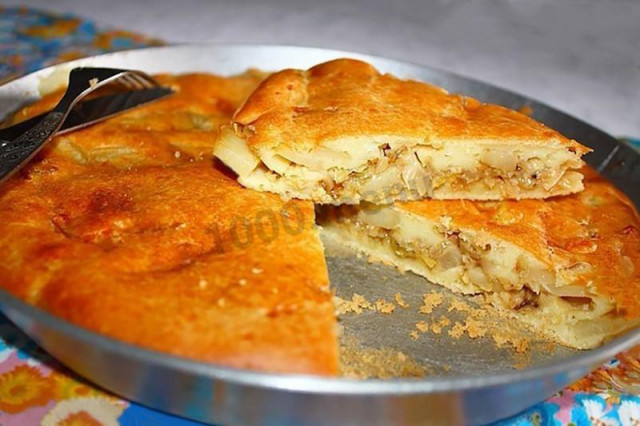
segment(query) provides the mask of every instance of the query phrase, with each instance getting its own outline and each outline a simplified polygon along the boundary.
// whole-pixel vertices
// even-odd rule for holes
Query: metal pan
[[[533,351],[527,368],[515,370],[508,350],[496,348],[487,340],[454,340],[444,336],[432,336],[416,341],[408,339],[408,325],[417,318],[410,312],[397,316],[366,315],[347,317],[343,320],[345,333],[357,336],[366,347],[393,347],[432,367],[428,376],[420,379],[366,380],[268,374],[228,368],[179,358],[133,346],[78,327],[31,306],[0,289],[0,306],[4,313],[47,351],[82,376],[124,397],[158,409],[201,421],[222,424],[332,425],[337,424],[483,424],[515,414],[542,400],[618,353],[640,342],[640,330],[634,330],[597,349],[589,351],[556,350],[551,353]],[[306,68],[320,62],[340,57],[360,58],[370,62],[379,69],[399,76],[432,82],[449,90],[513,108],[531,107],[535,118],[595,149],[587,160],[632,198],[637,207],[640,202],[640,155],[611,136],[575,118],[522,96],[476,81],[428,67],[348,52],[288,46],[192,45],[154,48],[109,54],[75,61],[41,70],[0,87],[0,114],[7,114],[24,104],[38,99],[53,80],[64,82],[65,71],[80,65],[139,69],[151,73],[165,72],[176,73],[201,71],[227,75],[241,72],[251,67],[272,71],[288,67]],[[327,251],[331,279],[337,293],[347,297],[355,291],[370,297],[388,297],[399,289],[411,305],[433,285],[418,277],[400,274],[384,266],[374,265],[331,248],[330,243]],[[448,369],[438,368],[445,361]]]

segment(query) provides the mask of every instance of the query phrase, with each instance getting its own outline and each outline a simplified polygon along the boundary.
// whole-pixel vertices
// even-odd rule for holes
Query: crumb
[[[219,298],[217,302],[218,306],[223,307],[226,305],[226,301],[225,298]]]
[[[416,323],[416,327],[420,332],[424,333],[428,331],[429,327],[426,321],[418,321],[420,322]]]
[[[487,333],[487,329],[485,325],[480,321],[476,320],[472,318],[467,318],[465,322],[465,328],[470,338],[476,338],[485,336]]]
[[[355,305],[356,309],[354,309],[354,312],[359,313],[361,313],[363,309],[369,309],[369,310],[373,309],[373,308],[372,304],[368,301],[361,295],[356,293],[352,297],[352,301]]]
[[[390,314],[395,310],[395,306],[392,302],[388,302],[384,299],[378,299],[375,303],[375,309],[379,312],[385,314]]]
[[[175,158],[178,159],[181,157],[181,152],[179,151],[175,151],[174,154]]]
[[[260,268],[252,268],[252,273],[256,275],[261,273],[264,271]]]
[[[453,337],[457,339],[461,337],[464,333],[465,332],[465,328],[463,324],[459,322],[456,322],[452,328],[448,331],[449,336]]]
[[[516,353],[522,353],[526,352],[529,348],[529,341],[525,338],[516,335],[511,333],[503,332],[505,333],[497,332],[492,334],[492,338],[498,347],[504,347],[508,345],[512,346]]]
[[[198,285],[200,289],[204,289],[208,286],[208,282],[204,279],[200,279],[198,283]]]
[[[432,322],[431,327],[431,331],[435,334],[441,334],[442,330],[446,327],[450,325],[451,322],[448,317],[442,316],[436,321]]]
[[[433,333],[438,335],[441,334],[442,330],[442,328],[439,324],[435,323],[434,322],[431,326],[431,330]]]
[[[340,353],[340,363],[341,375],[345,377],[362,379],[371,378],[424,377],[429,371],[428,367],[419,363],[411,357],[400,351],[388,347],[376,348],[363,346],[353,337],[346,337],[341,340]]]
[[[398,305],[403,308],[409,308],[409,304],[405,301],[400,293],[396,293],[394,297],[395,297],[395,300]]]
[[[463,301],[456,299],[452,299],[449,306],[448,310],[449,312],[454,311],[466,312],[470,312],[473,310],[471,306],[467,303]]]
[[[410,336],[413,340],[417,340],[419,338],[419,334],[417,330],[412,330],[410,333],[409,332]]]
[[[238,285],[243,286],[245,286],[247,284],[247,280],[245,279],[241,279],[238,281]]]
[[[365,299],[362,295],[355,293],[350,300],[346,300],[336,296],[332,299],[336,308],[336,314],[341,315],[347,313],[352,312],[356,314],[361,314],[365,310],[373,310],[374,308],[372,304]]]
[[[366,309],[372,309],[372,307],[371,303],[366,300],[367,299],[363,296],[357,293],[355,293],[352,297],[352,301],[355,303],[360,307]]]
[[[420,308],[420,312],[425,314],[429,314],[433,312],[433,309],[441,305],[444,299],[442,294],[438,293],[428,293],[423,295],[423,304]]]

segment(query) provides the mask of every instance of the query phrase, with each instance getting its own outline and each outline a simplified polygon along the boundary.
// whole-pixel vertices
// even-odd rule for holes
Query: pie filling
[[[273,150],[251,151],[243,138],[237,136],[230,127],[222,130],[213,153],[238,174],[240,183],[255,190],[275,192],[289,198],[293,197],[309,199],[326,204],[355,204],[364,201],[387,205],[395,200],[413,200],[425,198],[449,199],[463,197],[471,199],[492,200],[507,198],[536,198],[573,193],[582,189],[582,175],[577,171],[583,164],[577,154],[563,148],[531,147],[522,149],[475,141],[473,145],[462,142],[448,142],[437,146],[425,145],[399,137],[350,138],[326,143],[307,152],[294,151],[282,145]]]
[[[578,264],[562,269],[546,264],[516,245],[481,232],[454,228],[447,217],[438,222],[429,220],[399,211],[394,207],[364,206],[358,207],[343,206],[339,207],[322,207],[319,221],[327,233],[337,236],[346,243],[380,261],[391,264],[403,270],[410,270],[458,293],[477,296],[486,303],[532,327],[535,331],[563,344],[580,349],[593,348],[608,338],[636,324],[616,315],[614,303],[595,294],[588,285],[580,285],[574,279],[582,268],[589,268],[587,264]]]

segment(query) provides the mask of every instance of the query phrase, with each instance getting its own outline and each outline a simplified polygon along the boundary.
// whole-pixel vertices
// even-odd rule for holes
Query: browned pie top
[[[231,115],[263,78],[265,74],[255,71],[250,71],[244,74],[226,78],[205,74],[193,74],[173,76],[167,75],[156,76],[161,84],[177,88],[179,92],[147,106],[133,110],[93,126],[56,138],[53,143],[58,153],[78,163],[109,163],[116,166],[129,167],[133,165],[166,164],[180,163],[192,159],[210,158],[218,127],[228,122]],[[61,92],[56,92],[15,114],[14,120],[19,121],[50,109],[61,96]]]
[[[487,140],[493,143],[524,143],[537,146],[562,146],[584,155],[589,149],[521,113],[500,106],[482,103],[472,98],[449,94],[445,90],[422,82],[399,79],[388,74],[382,74],[369,64],[351,59],[340,59],[318,65],[306,71],[289,69],[273,74],[264,81],[235,115],[234,120],[238,125],[247,126],[248,131],[242,133],[247,138],[249,145],[256,149],[269,149],[283,143],[299,151],[307,151],[326,141],[365,135],[381,135],[404,136],[423,139],[427,142],[437,139],[449,142]]]
[[[175,85],[179,94],[61,138],[0,190],[0,284],[16,295],[78,325],[148,348],[236,367],[270,371],[337,374],[337,345],[334,313],[322,247],[315,230],[313,203],[300,201],[283,202],[278,196],[242,188],[208,157],[201,161],[200,149],[209,154],[217,121],[224,120],[260,79],[252,74],[226,80],[206,75],[162,77],[163,82]],[[47,107],[47,99],[20,114],[25,117]],[[97,155],[111,149],[111,155]]]
[[[400,208],[415,215],[436,219],[446,216],[451,218],[451,226],[485,231],[496,237],[523,247],[548,265],[554,264],[561,267],[573,267],[576,274],[576,284],[593,285],[597,294],[612,297],[627,316],[640,317],[640,298],[637,293],[640,286],[640,218],[631,201],[611,184],[590,168],[586,167],[580,171],[585,175],[585,189],[581,193],[544,200],[531,200],[487,202],[456,200],[426,200],[396,204]]]

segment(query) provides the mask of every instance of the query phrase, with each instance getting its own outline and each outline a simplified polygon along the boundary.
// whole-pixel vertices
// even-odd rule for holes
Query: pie
[[[589,149],[521,113],[496,105],[484,104],[472,98],[450,94],[440,88],[421,82],[399,79],[387,74],[381,74],[369,64],[351,59],[340,59],[318,65],[306,71],[289,69],[273,74],[265,80],[234,115],[233,122],[221,132],[214,154],[237,174],[239,182],[247,187],[324,204],[356,204],[362,200],[378,204],[426,198],[490,200],[538,198],[574,193],[582,190],[581,158]]]
[[[160,78],[177,89],[177,94],[83,130],[55,139],[45,152],[0,188],[0,285],[17,296],[71,322],[121,340],[163,352],[229,366],[267,371],[336,375],[338,370],[338,350],[335,315],[322,246],[314,225],[314,206],[310,201],[284,201],[275,194],[261,193],[241,187],[227,169],[213,166],[210,157],[216,127],[221,119],[226,119],[259,80],[259,76],[247,75],[226,79],[202,75]],[[23,118],[37,113],[52,101],[51,97],[18,114]]]
[[[323,206],[321,223],[327,232],[377,260],[414,272],[463,295],[476,295],[480,301],[492,306],[507,316],[518,320],[552,340],[574,348],[584,349],[596,347],[605,340],[640,323],[640,300],[636,296],[640,287],[640,218],[631,201],[594,171],[585,166],[585,189],[578,194],[544,200],[497,201],[427,200],[403,202],[382,206],[364,203],[360,206]]]
[[[145,107],[137,108],[93,126],[60,136],[47,146],[48,152],[55,146],[55,153],[78,164],[97,163],[106,163],[119,167],[128,167],[153,164],[162,165],[181,163],[185,161],[209,159],[219,126],[229,121],[232,114],[264,77],[264,73],[252,70],[243,74],[231,77],[221,77],[205,74],[193,74],[177,76],[159,75],[154,77],[161,85],[173,87],[178,93]],[[50,110],[56,104],[61,94],[54,92],[17,112],[12,119],[14,123]]]
[[[226,78],[203,74],[157,76],[161,83],[177,90],[172,96],[54,139],[38,156],[0,188],[0,286],[24,300],[83,327],[152,350],[233,367],[275,372],[335,375],[339,373],[338,328],[313,201],[341,206],[322,205],[319,220],[327,231],[344,238],[373,257],[420,274],[463,294],[481,297],[502,312],[531,325],[554,340],[576,348],[589,348],[637,323],[640,249],[639,220],[634,207],[621,193],[582,165],[581,155],[588,150],[520,114],[447,93],[431,86],[382,75],[362,62],[343,60],[317,66],[306,72],[287,70],[268,78],[257,70]],[[398,173],[405,184],[414,178],[429,183],[415,196],[497,198],[543,197],[579,191],[586,175],[585,191],[544,200],[467,201],[427,199],[376,205],[382,199],[365,196],[375,189],[403,186],[381,201],[410,196],[408,187],[396,181]],[[16,122],[51,108],[60,95],[59,91],[16,113]],[[231,170],[210,157],[212,150]],[[455,161],[475,158],[466,165]]]

